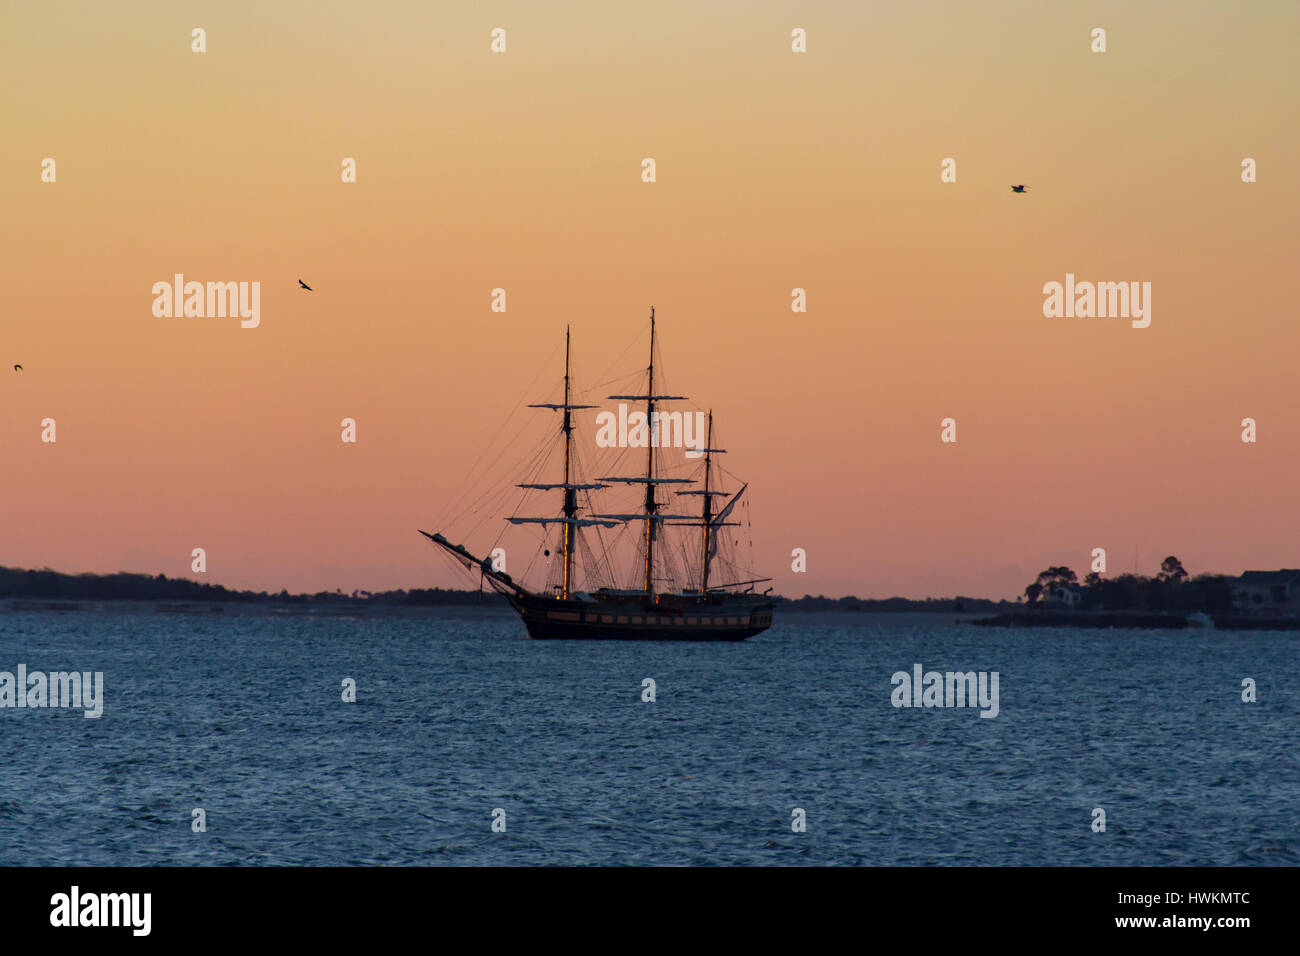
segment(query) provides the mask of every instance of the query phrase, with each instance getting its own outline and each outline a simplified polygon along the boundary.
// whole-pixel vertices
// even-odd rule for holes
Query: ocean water
[[[530,642],[510,613],[469,609],[409,617],[318,618],[296,615],[0,612],[0,669],[103,671],[105,713],[97,720],[69,710],[0,709],[0,863],[40,865],[365,865],[698,864],[799,865],[1294,865],[1300,862],[1299,638],[1295,634],[989,629],[858,615],[787,615],[765,634],[740,644]],[[978,709],[894,708],[890,675],[918,663],[931,670],[999,671],[999,715],[981,719]],[[1257,681],[1259,702],[1241,702],[1245,677]],[[356,680],[357,702],[341,701],[343,678]],[[192,809],[205,810],[207,832],[191,832]],[[806,811],[806,833],[791,832],[793,809]],[[494,809],[505,810],[506,832],[491,832]],[[1096,807],[1106,810],[1106,832],[1091,830]],[[642,680],[656,683],[656,701],[642,702]]]

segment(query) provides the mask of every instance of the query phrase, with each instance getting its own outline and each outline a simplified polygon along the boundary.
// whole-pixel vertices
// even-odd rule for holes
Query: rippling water
[[[0,669],[104,671],[105,710],[98,721],[61,710],[0,710],[0,864],[1019,864],[1220,865],[1300,863],[1300,755],[1297,750],[1298,639],[1292,634],[989,629],[883,622],[868,615],[789,616],[759,638],[733,645],[529,642],[513,615],[475,610],[403,618],[337,618],[129,613],[0,613]],[[982,720],[975,709],[894,709],[890,676],[919,662],[928,669],[1000,672],[1000,715]],[[1241,703],[1242,678],[1257,680],[1259,703]],[[1107,833],[1091,832],[1092,808],[1106,809]],[[357,680],[357,703],[340,700],[345,676]],[[791,832],[791,810],[806,810],[807,833]],[[507,833],[491,833],[492,810],[506,810]],[[207,813],[207,833],[190,832],[194,807]],[[640,700],[646,676],[658,685],[655,703]]]

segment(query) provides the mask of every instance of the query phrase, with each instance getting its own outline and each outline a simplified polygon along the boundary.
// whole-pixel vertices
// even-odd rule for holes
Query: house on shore
[[[1274,571],[1246,571],[1233,582],[1233,605],[1239,612],[1247,614],[1275,616],[1294,616],[1300,613],[1300,569],[1283,569]]]
[[[1046,601],[1047,606],[1060,609],[1079,609],[1083,604],[1086,597],[1086,589],[1076,585],[1060,585],[1053,588]]]

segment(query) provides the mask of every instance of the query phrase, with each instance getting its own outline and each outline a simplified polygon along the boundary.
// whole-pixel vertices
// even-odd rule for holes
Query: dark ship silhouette
[[[513,516],[506,520],[515,525],[560,526],[555,545],[559,558],[547,593],[528,590],[490,559],[478,557],[440,533],[420,532],[467,570],[474,571],[518,611],[530,636],[539,639],[690,641],[741,641],[770,627],[775,602],[766,591],[756,595],[753,587],[769,578],[714,583],[714,574],[719,563],[734,571],[736,562],[719,560],[719,546],[726,529],[740,524],[729,520],[747,485],[732,493],[721,490],[722,470],[714,458],[725,450],[713,448],[713,416],[709,412],[704,447],[691,449],[702,465],[702,479],[664,476],[661,464],[660,405],[684,397],[655,393],[655,318],[650,310],[650,357],[645,394],[607,396],[611,399],[645,402],[645,473],[583,481],[576,473],[573,412],[597,407],[572,403],[569,334],[566,329],[563,403],[540,403],[528,407],[562,412],[563,480],[554,483],[532,482],[515,486],[531,491],[562,492],[561,513],[551,517]],[[609,551],[602,539],[603,529],[623,528],[644,522],[644,532],[636,535],[638,588],[580,585],[575,559],[583,555],[589,571],[586,578],[613,582],[613,563],[592,549],[593,542],[604,556]],[[619,486],[645,488],[641,510],[634,513],[603,513],[592,508],[592,495]],[[701,500],[698,514],[667,512],[657,490],[662,486],[698,484],[703,487],[675,491],[675,497]],[[684,535],[670,556],[663,540],[669,531]],[[680,557],[669,574],[669,557]],[[715,499],[726,499],[715,512]]]

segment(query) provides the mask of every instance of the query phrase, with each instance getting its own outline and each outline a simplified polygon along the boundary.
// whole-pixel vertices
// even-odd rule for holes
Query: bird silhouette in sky
[[[23,366],[20,364],[14,364],[13,367],[14,371],[19,372],[23,371]]]
[[[1010,187],[1013,192],[1023,194],[1029,187],[1023,184],[1019,184],[1010,186]]]
[[[300,287],[308,291],[313,291],[311,287],[306,284],[303,280],[299,279],[299,283]]]

